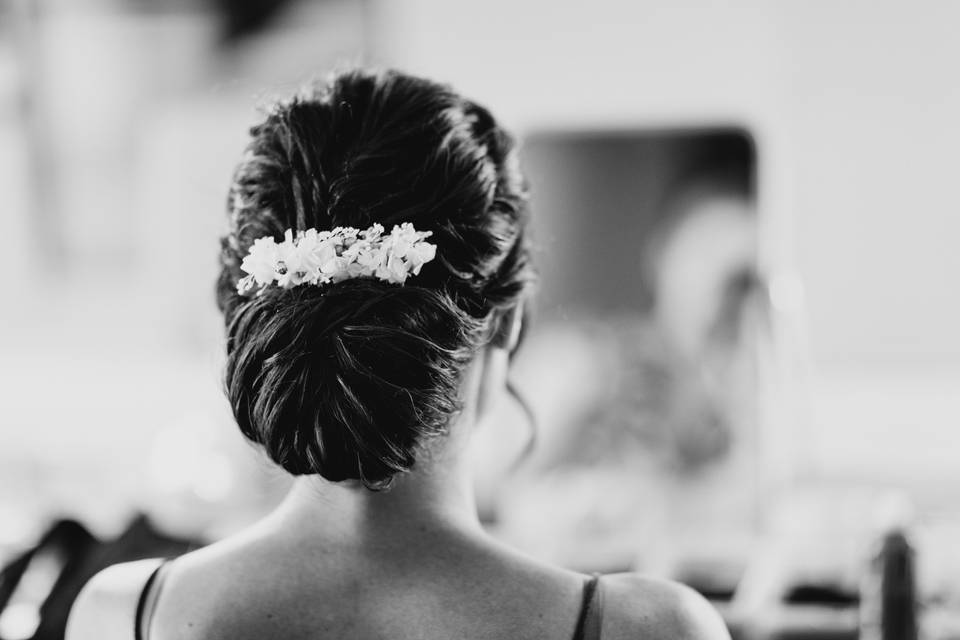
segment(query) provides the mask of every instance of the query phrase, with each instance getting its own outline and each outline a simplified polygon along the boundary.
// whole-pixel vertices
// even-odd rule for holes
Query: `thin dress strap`
[[[136,609],[134,635],[135,640],[149,640],[149,628],[161,589],[165,573],[170,561],[164,559],[150,575],[145,583],[140,595]]]
[[[574,634],[573,640],[599,640],[602,605],[602,589],[600,583],[600,574],[594,574],[584,586],[582,604]]]

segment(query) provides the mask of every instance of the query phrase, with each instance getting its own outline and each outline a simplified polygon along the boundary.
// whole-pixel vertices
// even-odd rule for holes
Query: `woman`
[[[683,587],[626,574],[593,578],[530,560],[485,536],[477,517],[464,457],[472,432],[505,387],[508,358],[520,336],[521,310],[532,276],[526,235],[526,193],[510,137],[484,108],[435,83],[395,72],[337,74],[326,86],[276,106],[257,127],[234,178],[228,204],[230,227],[222,246],[218,299],[227,327],[226,391],[241,431],[298,480],[286,501],[270,516],[242,534],[168,562],[146,561],[115,566],[94,577],[73,607],[68,640],[99,639],[420,638],[424,639],[725,638],[726,632],[710,605]]]

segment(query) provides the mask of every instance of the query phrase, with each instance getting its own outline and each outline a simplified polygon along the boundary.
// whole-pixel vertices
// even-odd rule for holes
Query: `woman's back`
[[[182,559],[173,565],[155,609],[151,640],[174,638],[355,638],[359,640],[381,638],[477,638],[555,638],[562,640],[572,639],[582,599],[583,578],[559,572],[538,570],[510,560],[507,556],[485,551],[481,544],[465,540],[455,543],[435,541],[431,554],[418,559],[407,550],[387,548],[372,553],[314,548],[300,550],[313,561],[305,564],[302,557],[282,558],[271,552],[259,553],[243,546]]]
[[[713,640],[727,637],[718,616],[700,597],[677,585],[628,574],[607,575],[595,581],[586,576],[542,565],[509,551],[480,534],[466,536],[450,531],[423,531],[419,541],[397,540],[402,546],[373,541],[373,547],[308,540],[267,527],[186,555],[165,565],[149,593],[138,593],[147,583],[144,570],[125,585],[102,575],[89,584],[78,605],[95,618],[93,622],[74,617],[67,640],[135,640],[132,604],[139,603],[144,640],[244,639],[409,639],[615,640],[620,638]]]

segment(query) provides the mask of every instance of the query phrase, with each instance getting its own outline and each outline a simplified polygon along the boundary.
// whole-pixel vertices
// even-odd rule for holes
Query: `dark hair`
[[[445,431],[450,418],[460,409],[459,390],[463,370],[480,348],[498,335],[505,314],[519,303],[533,276],[526,236],[527,203],[525,182],[516,163],[513,141],[486,109],[458,95],[450,87],[394,71],[374,72],[355,70],[334,75],[327,83],[273,107],[251,131],[252,139],[234,175],[228,198],[229,231],[222,241],[218,300],[227,328],[226,392],[241,431],[291,474],[318,474],[332,481],[358,479],[371,489],[387,488],[395,475],[412,468],[424,443]],[[281,240],[285,230],[350,226],[363,229],[378,221],[386,227],[409,221],[419,230],[432,231],[438,256],[402,286],[362,278],[325,286],[271,287],[250,298],[236,294],[241,262],[254,240],[265,235]]]

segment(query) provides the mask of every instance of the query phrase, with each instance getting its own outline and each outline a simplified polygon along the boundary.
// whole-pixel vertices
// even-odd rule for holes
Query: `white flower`
[[[344,248],[340,255],[350,263],[356,263],[356,262],[361,254],[369,250],[369,242],[362,240],[355,240],[349,244],[344,244]]]
[[[315,259],[318,270],[322,273],[328,275],[332,273],[327,265],[338,258],[337,252],[336,239],[332,237],[318,244],[313,253],[313,258]]]
[[[387,282],[399,284],[404,283],[407,277],[407,265],[399,256],[391,255],[386,262],[378,268],[375,274],[377,278]]]
[[[264,286],[272,282],[275,276],[277,260],[279,259],[278,247],[272,237],[267,236],[255,240],[248,253],[241,263],[241,270],[251,275],[260,286]]]
[[[411,249],[418,239],[415,231],[410,223],[405,223],[399,226],[394,226],[389,236],[388,241],[390,247],[393,255],[401,258],[405,258],[408,251]]]
[[[377,244],[367,243],[358,253],[356,260],[365,270],[367,275],[374,275],[379,268],[385,263],[388,257],[386,252],[382,246]]]
[[[341,243],[347,246],[351,245],[357,238],[361,231],[352,227],[338,227],[334,229],[334,235],[340,236]]]
[[[411,273],[414,275],[419,275],[421,269],[424,264],[433,260],[436,255],[436,245],[422,241],[415,244],[412,249],[407,255],[407,259],[411,266]]]
[[[333,282],[339,282],[348,278],[348,262],[345,258],[335,256],[322,265],[321,270],[323,274]]]
[[[380,223],[375,223],[370,227],[359,234],[362,238],[371,242],[377,242],[384,232],[384,228]]]
[[[310,267],[311,260],[306,259],[293,239],[291,230],[286,230],[285,239],[278,247],[279,258],[276,264],[276,280],[278,285],[284,288],[289,288],[299,285],[306,279],[307,271]]]

